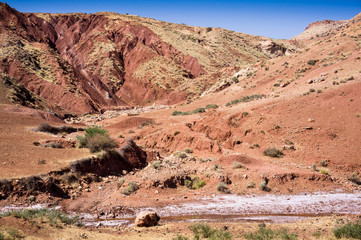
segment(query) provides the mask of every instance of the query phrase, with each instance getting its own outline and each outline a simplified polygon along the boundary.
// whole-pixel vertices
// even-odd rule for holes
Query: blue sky
[[[182,0],[166,1],[162,0],[158,1],[152,0],[148,1],[132,0],[121,1],[111,0],[104,0],[100,1],[92,0],[64,0],[60,1],[38,0],[5,0],[11,7],[23,12],[44,12],[59,13],[78,12],[93,13],[103,11],[134,14],[144,17],[149,17],[164,21],[178,23],[183,23],[194,26],[215,27],[221,27],[236,31],[250,34],[276,38],[288,39],[300,33],[312,22],[325,19],[338,20],[350,19],[361,11],[361,0],[343,0],[339,1],[329,0],[313,1],[309,0],[305,1],[289,0],[250,1],[242,0],[235,1],[231,0],[220,0],[198,1]]]

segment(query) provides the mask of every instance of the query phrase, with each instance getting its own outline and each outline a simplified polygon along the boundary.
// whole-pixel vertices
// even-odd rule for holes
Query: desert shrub
[[[187,154],[183,152],[182,152],[180,153],[179,153],[178,157],[182,159],[187,158]]]
[[[241,168],[245,168],[244,164],[240,162],[234,161],[232,164],[232,168],[235,169]]]
[[[175,137],[177,135],[180,134],[180,131],[175,131],[174,134]]]
[[[156,161],[154,162],[153,162],[151,166],[155,169],[159,169],[161,166],[161,161]]]
[[[212,229],[209,225],[205,224],[196,224],[189,226],[189,228],[193,233],[194,237],[194,239],[199,239],[204,238],[214,240],[228,240],[232,239],[232,235],[227,231],[215,229]]]
[[[282,151],[278,149],[274,148],[269,148],[265,150],[264,150],[263,154],[266,156],[277,158],[282,157],[284,155]]]
[[[106,151],[114,148],[117,147],[117,143],[112,139],[110,138],[106,129],[103,129],[97,126],[94,127],[92,127],[85,129],[85,135],[83,136],[79,136],[77,137],[79,144],[80,149],[81,148],[85,148],[83,147],[89,148],[90,152],[95,153],[93,152],[98,152],[102,150],[106,150]]]
[[[62,143],[56,142],[48,142],[50,143],[46,143],[42,146],[46,147],[53,148],[59,148],[57,149],[63,148]]]
[[[75,128],[71,126],[67,126],[55,127],[50,125],[46,123],[41,123],[36,129],[36,131],[49,133],[54,134],[65,133],[67,134],[84,130],[81,128]]]
[[[185,182],[185,186],[190,189],[197,189],[201,188],[206,185],[206,182],[204,180],[200,180],[198,179],[200,178],[196,177],[192,179],[186,179]]]
[[[247,188],[255,188],[256,186],[254,182],[252,180],[249,184],[248,182]]]
[[[194,114],[198,113],[202,113],[206,112],[206,108],[198,108],[194,110],[190,113]]]
[[[121,134],[117,137],[119,138],[123,138],[125,137]]]
[[[43,160],[38,160],[38,164],[41,165],[42,164],[46,164],[46,160],[42,159]]]
[[[130,182],[127,188],[124,189],[120,192],[125,195],[129,195],[137,191],[138,189],[139,188],[137,183],[135,182]]]
[[[327,167],[327,162],[325,160],[321,160],[320,163],[321,166],[323,167]]]
[[[41,209],[32,209],[16,210],[4,213],[0,215],[0,217],[11,216],[29,221],[29,220],[38,219],[47,219],[51,225],[57,225],[58,223],[62,223],[68,225],[74,225],[81,226],[81,224],[78,217],[77,216],[73,217],[71,217],[62,212],[58,210],[52,209],[47,209],[43,208]]]
[[[193,153],[193,150],[190,148],[186,148],[185,147],[184,152],[188,154]]]
[[[320,173],[325,175],[329,175],[329,170],[325,168],[321,168],[320,171]]]
[[[352,174],[352,175],[348,177],[348,180],[358,185],[361,185],[361,180],[356,174]]]
[[[211,108],[216,109],[219,107],[217,104],[216,104],[208,104],[206,107],[206,109],[213,109]]]
[[[3,235],[3,238],[5,240],[10,240],[23,239],[24,237],[20,232],[18,229],[12,228],[11,227],[6,229],[6,234],[7,232],[8,237],[4,237]]]
[[[216,171],[221,168],[220,167],[218,164],[214,164],[214,165],[212,169],[212,170]]]
[[[226,106],[228,106],[236,104],[240,102],[249,102],[255,100],[260,99],[265,97],[265,95],[261,94],[253,94],[255,95],[245,96],[239,99],[235,99],[230,102],[226,103]]]
[[[313,163],[312,166],[311,166],[313,171],[317,171],[317,167],[315,163]]]
[[[154,124],[154,120],[147,120],[149,121],[145,121],[141,123],[140,128],[150,125]]]
[[[361,226],[360,222],[355,222],[357,223],[348,223],[342,226],[339,226],[334,229],[333,232],[336,238],[348,238],[361,239]]]
[[[223,182],[219,182],[216,187],[216,188],[219,192],[230,193],[230,191],[227,186],[227,184]]]
[[[308,61],[307,64],[314,66],[316,64],[317,60],[314,60],[312,59]]]
[[[175,237],[171,239],[174,240],[188,240],[190,239],[182,235],[178,235]]]
[[[63,182],[69,185],[74,183],[79,182],[79,180],[77,176],[75,174],[71,173],[66,173],[61,176]]]
[[[263,191],[265,191],[269,192],[270,190],[271,189],[267,186],[267,182],[266,181],[262,181],[260,184],[260,189]]]
[[[119,178],[117,182],[117,185],[118,189],[122,187],[126,180],[125,178]]]
[[[284,228],[280,230],[274,230],[266,228],[265,224],[259,224],[259,228],[256,232],[252,233],[248,233],[244,234],[245,239],[252,240],[271,240],[275,239],[290,240],[297,240],[297,234],[291,233],[289,233],[287,229]]]
[[[316,90],[312,88],[308,90],[310,91],[308,92],[315,92]]]

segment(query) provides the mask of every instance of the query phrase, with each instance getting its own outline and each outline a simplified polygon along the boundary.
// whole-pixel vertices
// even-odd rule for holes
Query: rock
[[[282,149],[285,150],[295,150],[294,145],[283,145]]]
[[[148,227],[157,225],[157,224],[160,219],[156,212],[150,211],[143,211],[141,212],[140,212],[135,220],[135,225],[139,227]]]

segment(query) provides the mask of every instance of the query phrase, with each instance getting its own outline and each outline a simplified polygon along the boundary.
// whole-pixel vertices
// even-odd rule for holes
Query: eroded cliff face
[[[267,54],[258,49],[258,43],[266,38],[238,34],[227,30],[199,28],[180,25],[165,26],[163,22],[132,16],[109,13],[85,14],[81,13],[67,14],[41,14],[21,13],[1,2],[0,7],[0,72],[16,79],[29,90],[47,101],[52,111],[62,114],[68,113],[79,114],[127,105],[145,104],[158,101],[172,104],[185,100],[190,91],[188,85],[193,84],[198,92],[204,91],[206,85],[215,80],[214,73],[227,67],[234,67],[237,62],[243,60],[250,63],[269,58]],[[208,62],[207,58],[213,59],[214,55],[220,54],[226,56],[218,60],[223,63],[218,65],[212,60]],[[236,40],[230,39],[236,34]]]

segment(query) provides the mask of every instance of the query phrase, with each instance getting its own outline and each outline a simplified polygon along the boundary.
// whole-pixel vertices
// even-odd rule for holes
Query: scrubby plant
[[[175,137],[177,135],[180,134],[180,131],[175,131],[174,134]]]
[[[232,236],[230,232],[224,230],[212,229],[209,225],[205,224],[195,224],[193,225],[192,225],[188,228],[193,232],[194,238],[195,239],[199,239],[203,238],[217,240],[228,240],[232,239]]]
[[[180,152],[178,156],[179,158],[183,159],[188,157],[188,155],[184,152]]]
[[[69,134],[75,132],[84,130],[81,128],[75,128],[71,126],[67,126],[55,127],[50,125],[46,123],[41,123],[35,130],[40,132],[44,132],[53,134],[57,134],[62,133]]]
[[[229,191],[227,184],[223,182],[219,182],[216,187],[216,188],[219,192],[230,193],[230,189]]]
[[[333,235],[334,234],[336,238],[346,238],[361,239],[361,222],[359,221],[355,223],[348,223],[344,225],[336,227],[333,231]]]
[[[291,233],[289,233],[287,229],[284,228],[279,230],[274,230],[267,228],[266,228],[265,224],[259,224],[259,228],[256,232],[252,233],[248,233],[244,234],[245,239],[250,240],[271,240],[275,239],[290,240],[297,240],[297,234]]]
[[[124,189],[120,192],[125,195],[130,195],[138,190],[138,188],[139,188],[137,183],[135,182],[130,182],[127,188]]]
[[[352,175],[348,177],[348,180],[358,185],[361,185],[361,180],[355,173],[353,174]]]
[[[267,156],[275,158],[278,158],[283,156],[284,155],[282,151],[276,148],[269,148],[265,150],[264,149],[263,153],[266,157]]]
[[[308,61],[307,64],[314,66],[316,64],[317,60],[314,60],[312,59]]]
[[[321,160],[320,163],[321,166],[323,167],[327,167],[327,162],[325,160]]]
[[[208,104],[206,107],[206,109],[213,109],[211,108],[216,109],[219,107],[217,104],[216,104]]]
[[[312,166],[311,166],[313,171],[317,171],[317,167],[315,163],[313,163]]]
[[[256,186],[256,184],[252,181],[248,183],[247,188],[255,188]]]
[[[240,162],[234,161],[232,164],[232,168],[235,169],[241,168],[245,168],[244,164]]]
[[[118,189],[122,187],[126,180],[125,178],[119,178],[117,182],[117,185]]]
[[[151,166],[155,169],[159,169],[161,166],[161,161],[156,161],[152,163]]]
[[[193,153],[193,150],[192,149],[187,147],[187,148],[184,149],[184,152],[188,154]]]
[[[112,149],[118,146],[116,142],[112,139],[110,137],[108,134],[107,130],[97,126],[96,126],[85,129],[85,135],[83,136],[78,136],[77,138],[79,143],[79,147],[82,148],[89,148],[90,152],[95,153],[103,150],[107,151]]]
[[[58,226],[59,222],[67,225],[73,225],[80,226],[82,225],[79,220],[78,216],[72,217],[71,217],[62,212],[58,210],[52,209],[47,209],[43,208],[41,209],[31,209],[17,210],[6,212],[0,215],[0,217],[13,216],[16,218],[20,218],[28,221],[36,219],[47,219],[51,225],[53,225]]]
[[[329,175],[329,170],[326,168],[321,168],[320,171],[320,173],[325,175]]]
[[[260,184],[260,188],[262,191],[266,191],[269,192],[270,190],[270,188],[268,186],[266,181],[262,181]]]
[[[186,187],[190,189],[197,189],[201,188],[206,185],[206,182],[203,180],[199,180],[199,178],[197,177],[192,178],[194,179],[186,179],[185,182],[184,181]]]

